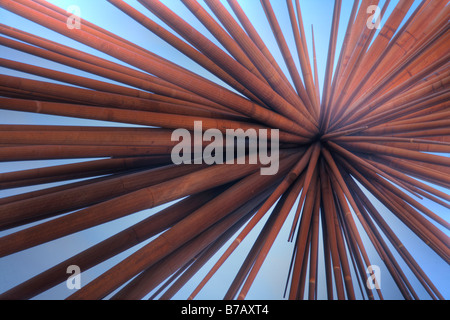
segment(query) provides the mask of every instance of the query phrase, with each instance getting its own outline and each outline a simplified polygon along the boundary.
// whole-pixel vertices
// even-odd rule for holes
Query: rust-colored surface
[[[147,240],[152,240],[70,295],[67,299],[102,299],[113,293],[112,299],[140,299],[152,292],[151,298],[171,299],[212,258],[214,263],[185,298],[194,299],[259,223],[265,221],[223,298],[244,300],[279,236],[292,243],[292,259],[286,286],[288,299],[317,299],[320,284],[324,283],[327,299],[383,299],[383,288],[367,288],[367,268],[380,258],[404,299],[419,299],[418,286],[432,299],[446,299],[414,258],[415,250],[402,242],[372,199],[376,198],[442,260],[449,263],[450,189],[449,37],[448,22],[450,7],[442,0],[424,0],[405,20],[413,0],[399,0],[378,33],[366,26],[368,0],[355,1],[347,25],[341,20],[341,0],[334,3],[323,85],[319,83],[316,53],[317,43],[312,26],[312,47],[308,48],[299,0],[287,0],[285,9],[290,29],[284,30],[270,0],[259,1],[288,71],[285,75],[237,0],[228,0],[229,9],[219,0],[204,0],[204,6],[195,0],[183,0],[175,5],[186,6],[222,47],[220,47],[160,1],[148,0],[137,1],[171,28],[166,29],[147,14],[120,0],[108,0],[114,9],[134,20],[226,83],[235,92],[83,19],[81,29],[67,28],[68,12],[43,0],[0,0],[1,7],[122,61],[124,65],[0,24],[0,45],[68,66],[115,82],[106,82],[0,57],[0,66],[60,82],[56,83],[0,74],[0,109],[145,126],[141,128],[49,125],[0,125],[0,161],[8,161],[92,158],[91,161],[0,173],[1,190],[63,181],[69,183],[0,199],[0,231],[21,227],[0,238],[1,258],[151,208],[179,200],[147,218],[0,294],[0,299],[29,299],[67,280],[66,266],[77,265],[84,271]],[[203,129],[280,129],[280,160],[278,173],[268,176],[260,175],[261,164],[173,164],[170,155],[175,144],[170,135],[178,127],[194,131],[194,121],[202,121]],[[338,45],[338,28],[345,28],[342,46]],[[426,206],[431,201],[441,209],[434,211]],[[287,34],[293,38],[294,47],[287,44]],[[390,4],[387,0],[381,8],[382,15]],[[288,220],[288,232],[281,233]],[[214,255],[224,248],[220,258]]]

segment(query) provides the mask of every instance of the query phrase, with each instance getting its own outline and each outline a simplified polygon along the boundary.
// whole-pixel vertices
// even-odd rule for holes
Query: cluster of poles
[[[218,0],[205,0],[208,10],[195,0],[182,0],[175,5],[185,5],[223,47],[215,44],[160,1],[137,0],[173,30],[158,24],[147,14],[120,0],[107,0],[111,4],[230,86],[230,90],[83,19],[80,29],[66,27],[70,13],[43,0],[0,0],[1,7],[124,62],[116,63],[0,23],[1,45],[102,77],[102,81],[2,58],[0,66],[53,80],[43,81],[0,74],[0,109],[139,125],[130,127],[42,125],[0,125],[0,161],[94,158],[88,161],[0,174],[0,188],[6,189],[60,182],[68,182],[0,199],[0,230],[19,228],[0,238],[1,258],[132,214],[174,202],[151,216],[0,294],[0,299],[29,299],[67,280],[66,266],[78,265],[83,272],[147,240],[152,240],[70,295],[68,299],[141,299],[153,292],[150,298],[171,299],[226,244],[225,250],[188,298],[193,299],[260,221],[265,221],[224,298],[244,299],[287,220],[293,220],[287,239],[294,244],[286,289],[289,299],[318,299],[318,282],[325,282],[327,299],[383,299],[382,289],[366,287],[367,267],[373,264],[372,250],[380,257],[404,299],[420,298],[405,271],[405,265],[432,299],[445,299],[408,250],[370,197],[374,197],[448,264],[449,258],[449,194],[441,190],[450,187],[449,158],[441,153],[450,153],[449,66],[449,6],[442,0],[422,0],[409,16],[414,0],[399,0],[380,30],[367,27],[367,7],[379,1],[369,0],[354,1],[340,51],[336,52],[342,0],[335,0],[324,81],[319,85],[315,45],[308,49],[299,0],[285,1],[292,29],[282,29],[269,0],[253,3],[262,6],[289,74],[284,73],[237,0],[228,0],[229,10]],[[175,165],[171,162],[171,132],[179,127],[193,130],[194,121],[202,121],[203,129],[280,129],[280,170],[273,176],[260,175],[261,164]],[[427,208],[420,199],[429,199],[441,208],[438,213]],[[286,34],[294,35],[295,50],[289,50]],[[325,277],[319,277],[319,255],[323,256]],[[380,9],[383,16],[391,1],[385,1]]]

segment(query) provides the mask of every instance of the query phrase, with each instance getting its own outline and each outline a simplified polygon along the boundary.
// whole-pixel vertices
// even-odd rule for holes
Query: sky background
[[[0,293],[60,262],[169,205],[166,205],[134,214],[127,217],[14,254],[0,259]],[[104,0],[50,0],[55,4],[65,9],[72,5],[78,5],[81,10],[81,17],[186,68],[221,84],[227,86],[215,77]],[[287,242],[287,234],[292,222],[291,214],[286,222],[247,296],[248,299],[282,299],[293,246]],[[381,204],[369,195],[397,234],[444,296],[450,299],[449,266],[409,230]],[[311,23],[314,27],[320,86],[323,84],[334,1],[328,0],[311,1],[302,0],[301,4],[308,46],[312,58],[311,35]],[[263,219],[258,227],[251,233],[200,293],[198,299],[222,299],[265,219]],[[113,61],[123,63],[115,59],[0,8],[0,22],[5,24]],[[0,124],[25,124],[123,126],[122,124],[0,110]],[[288,73],[262,8],[258,0],[241,0],[240,4],[284,71]],[[0,57],[19,61],[105,81],[112,81],[1,46]],[[373,246],[366,241],[372,264],[381,266],[381,286],[385,299],[401,299],[402,297],[387,270],[374,252]],[[0,163],[0,172],[6,172],[93,159],[34,161]],[[285,1],[271,1],[294,57],[296,51]],[[184,19],[220,46],[203,26],[179,0],[166,0],[162,1]],[[151,239],[87,271],[82,271],[82,285],[96,277],[99,273],[106,270]],[[336,54],[337,60],[353,2],[348,0],[343,0]],[[174,298],[186,299],[215,261],[214,257]],[[39,299],[63,299],[72,293],[63,283],[35,298]],[[0,190],[1,197],[55,185],[49,184],[34,187]],[[427,295],[410,271],[405,267],[405,271],[421,298],[428,299]],[[421,202],[439,215],[448,217],[449,210],[425,200]],[[50,80],[0,67],[0,73],[54,82]],[[139,9],[160,24],[165,24],[134,0],[125,1]],[[325,298],[325,281],[319,281],[319,298]],[[385,16],[389,14],[398,2],[391,1]],[[0,232],[2,236],[18,229]],[[417,0],[408,15],[419,5]],[[359,290],[355,285],[355,291],[359,297]],[[406,265],[399,259],[401,266]],[[386,18],[381,19],[382,26]],[[319,264],[323,258],[319,255]],[[394,256],[399,257],[394,249]],[[219,255],[225,250],[225,245]]]

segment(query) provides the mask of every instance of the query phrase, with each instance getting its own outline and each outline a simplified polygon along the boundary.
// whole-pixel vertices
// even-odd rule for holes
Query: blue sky
[[[46,244],[0,259],[0,292],[5,290],[106,238],[116,232],[152,214],[161,208],[156,208],[134,214],[128,217],[50,242]],[[51,0],[51,2],[65,9],[74,4],[80,7],[82,17],[159,55],[214,81],[222,82],[151,33],[104,0]],[[292,214],[287,221],[248,295],[247,299],[282,299],[293,244],[287,242],[287,233],[292,221]],[[446,298],[450,298],[450,287],[446,274],[449,270],[448,265],[443,261],[395,218],[377,200],[373,199],[379,209],[386,218],[431,279]],[[311,1],[302,0],[301,5],[310,55],[312,57],[310,24],[314,25],[318,65],[319,81],[323,84],[334,1],[329,0]],[[226,292],[233,278],[257,234],[255,232],[250,235],[201,292],[198,297],[202,299],[221,299]],[[0,22],[47,38],[114,61],[115,59],[0,8]],[[0,124],[102,125],[107,126],[124,125],[97,121],[5,111],[0,110]],[[240,3],[279,63],[283,70],[288,74],[281,55],[271,32],[259,0],[241,0]],[[103,78],[22,53],[0,46],[0,56],[6,58],[107,81]],[[292,52],[296,51],[285,1],[271,1]],[[379,264],[382,268],[382,288],[386,298],[393,299],[402,298],[387,271],[374,253],[372,246],[368,245],[373,264]],[[6,162],[0,164],[0,172],[5,172],[63,163],[73,162],[73,160],[55,161]],[[209,35],[207,31],[178,0],[165,0],[163,2],[204,34]],[[88,282],[100,272],[108,269],[127,255],[128,251],[107,261],[96,267],[82,273],[82,283]],[[338,54],[352,6],[352,1],[343,0],[337,50]],[[63,283],[48,292],[36,297],[42,299],[60,299],[72,294]],[[174,298],[185,299],[193,289],[196,283],[214,263],[214,259],[201,270],[199,275],[177,294]],[[50,185],[0,191],[0,197],[50,186]],[[41,78],[0,67],[0,73],[36,79]],[[444,208],[429,201],[423,202],[438,214],[449,216]],[[140,9],[158,22],[164,25],[160,20],[134,0],[125,1]],[[389,14],[398,2],[392,0],[386,13]],[[419,285],[417,290],[421,297],[428,298]],[[325,298],[324,285],[319,290],[319,297]],[[409,11],[411,12],[419,5],[417,0]],[[1,236],[12,231],[0,232]],[[413,285],[418,283],[411,277]],[[382,25],[386,19],[381,20]]]

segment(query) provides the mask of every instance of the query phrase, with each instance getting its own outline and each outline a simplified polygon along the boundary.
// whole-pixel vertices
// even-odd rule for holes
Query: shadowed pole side
[[[247,200],[249,192],[257,192],[266,188],[267,185],[279,179],[294,162],[296,157],[292,157],[280,163],[280,170],[278,175],[270,176],[261,176],[258,172],[247,177],[223,193],[221,197],[216,198],[201,210],[194,213],[174,226],[159,237],[128,257],[124,260],[107,271],[75,293],[71,295],[68,299],[74,300],[81,299],[101,299],[132,277],[152,265],[166,256],[207,228],[219,220],[233,206],[238,207],[239,202],[243,203]],[[210,215],[211,210],[218,212],[216,215]],[[234,201],[229,201],[231,196]]]
[[[210,190],[191,196],[176,203],[167,208],[162,210],[134,225],[91,247],[18,285],[0,295],[1,299],[9,300],[22,299],[29,299],[41,293],[66,280],[67,276],[66,270],[67,266],[75,264],[79,266],[81,270],[85,271],[107,259],[163,231],[217,195],[221,189],[214,190]]]
[[[228,239],[248,220],[249,216],[255,208],[268,193],[266,190],[256,195],[240,207],[229,213],[222,219],[176,250],[164,258],[142,272],[113,296],[111,300],[133,300],[142,299],[145,295],[156,287],[163,280],[168,277],[181,267],[210,246],[214,246],[216,241],[223,242],[222,237]]]

